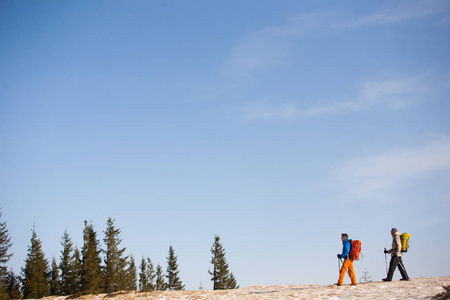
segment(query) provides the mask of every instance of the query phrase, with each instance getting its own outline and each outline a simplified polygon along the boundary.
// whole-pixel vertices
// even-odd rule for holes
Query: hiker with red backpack
[[[410,281],[410,279],[403,264],[402,260],[402,240],[401,238],[402,234],[395,228],[391,228],[391,234],[393,238],[392,244],[392,248],[389,250],[384,249],[384,254],[390,253],[391,257],[388,274],[386,278],[382,279],[384,281],[392,281],[393,275],[396,268],[398,267],[402,277],[401,281]],[[403,251],[404,253],[407,249]]]
[[[338,286],[342,286],[343,284],[345,274],[348,268],[348,274],[351,280],[352,284],[353,285],[357,285],[357,281],[356,280],[353,266],[353,262],[355,258],[356,257],[350,256],[350,255],[352,243],[348,238],[348,234],[342,232],[341,239],[343,243],[343,248],[342,253],[337,255],[338,259],[344,259],[344,262],[340,270],[339,279],[337,285]],[[359,251],[358,254],[359,256]]]

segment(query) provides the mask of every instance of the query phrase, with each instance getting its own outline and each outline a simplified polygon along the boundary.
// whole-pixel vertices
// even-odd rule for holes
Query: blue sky
[[[210,288],[210,250],[216,233],[221,236],[231,269],[241,287],[256,285],[293,284],[332,284],[338,279],[336,256],[341,250],[340,234],[347,231],[351,238],[362,240],[364,260],[354,264],[358,278],[366,268],[374,280],[382,279],[386,270],[383,249],[391,244],[389,232],[392,227],[411,233],[411,249],[403,260],[411,277],[450,275],[449,211],[450,207],[450,38],[450,3],[445,1],[198,1],[0,1],[0,204],[13,241],[11,267],[18,274],[23,264],[34,224],[48,258],[60,255],[62,234],[66,228],[75,243],[81,246],[84,220],[92,221],[101,239],[110,215],[122,230],[123,246],[138,259],[149,256],[164,267],[170,244],[179,258],[180,275],[187,289]]]

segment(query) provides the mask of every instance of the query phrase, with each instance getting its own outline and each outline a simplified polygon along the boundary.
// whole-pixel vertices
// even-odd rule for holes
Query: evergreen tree
[[[162,268],[158,263],[156,270],[156,275],[155,290],[158,291],[163,291],[167,290],[167,285],[164,280],[164,276]]]
[[[75,258],[73,254],[73,244],[71,240],[69,235],[66,230],[62,238],[61,245],[63,246],[63,250],[61,252],[59,268],[61,272],[60,277],[61,295],[70,295],[74,293],[78,292],[76,285],[77,275],[78,277],[77,271],[75,268]]]
[[[97,239],[97,235],[92,224],[88,224],[85,220],[85,227],[83,233],[83,246],[81,252],[82,256],[81,265],[81,292],[97,294],[103,291],[103,274],[101,266],[101,259],[100,255],[101,251],[99,245],[99,240]]]
[[[27,257],[25,261],[25,266],[22,270],[22,282],[23,296],[25,299],[32,298],[41,298],[49,295],[49,281],[48,262],[45,258],[41,242],[38,238],[34,226],[32,232],[31,244],[28,249],[28,253]]]
[[[6,291],[9,299],[18,299],[22,298],[20,280],[20,278],[14,274],[12,270],[8,272],[8,273],[6,281]]]
[[[368,271],[367,270],[366,268],[364,272],[363,270],[363,275],[360,279],[360,283],[367,282],[372,282],[371,276],[370,276]]]
[[[119,272],[117,273],[119,274],[117,286],[117,291],[123,291],[127,290],[128,286],[127,266],[127,261],[128,257],[123,258],[125,259],[121,259],[118,268]]]
[[[237,284],[237,282],[233,274],[234,273],[230,273],[230,276],[228,285],[228,289],[237,289],[240,287]]]
[[[145,259],[142,256],[141,264],[140,264],[139,283],[139,291],[144,292],[148,291],[149,279],[148,280],[147,269],[148,267]]]
[[[156,275],[154,269],[153,264],[150,258],[146,259],[142,258],[140,267],[139,280],[139,290],[143,292],[150,292],[155,290],[155,282]]]
[[[50,280],[50,295],[53,296],[60,295],[61,291],[60,279],[58,265],[55,257],[53,257],[52,262]]]
[[[137,280],[136,275],[136,267],[135,260],[133,256],[134,255],[130,255],[130,260],[129,258],[128,266],[126,274],[127,282],[127,291],[136,291]]]
[[[111,293],[116,292],[119,290],[123,290],[127,288],[126,275],[126,263],[127,257],[123,257],[123,254],[126,248],[118,249],[121,242],[120,235],[121,230],[114,227],[114,219],[108,218],[107,223],[107,228],[105,234],[104,242],[106,246],[104,264],[105,262],[105,293]]]
[[[78,293],[82,291],[83,268],[80,250],[76,247],[75,246],[73,253],[72,259],[73,265],[73,285],[69,286],[70,287],[69,292],[69,294],[73,294]]]
[[[167,282],[167,288],[172,291],[177,290],[183,290],[184,286],[181,281],[178,274],[179,272],[177,262],[177,258],[174,253],[173,247],[171,246],[170,245],[169,251],[169,255],[167,258],[168,267],[167,268],[167,273],[166,278],[168,279]]]
[[[153,291],[157,288],[155,288],[155,284],[156,276],[153,264],[149,256],[147,259],[147,270],[148,286],[147,286],[149,291]]]
[[[7,263],[13,254],[8,254],[8,251],[12,244],[11,242],[11,238],[8,233],[6,226],[6,222],[0,222],[0,293],[6,293],[6,283],[8,272]],[[2,217],[2,212],[0,209],[0,221]]]
[[[226,253],[220,241],[220,236],[215,235],[215,240],[213,245],[211,249],[212,257],[211,263],[213,264],[213,272],[209,271],[209,274],[212,275],[211,281],[213,281],[213,289],[216,290],[230,289],[234,289],[238,288],[235,277],[229,270],[229,266],[225,257]]]

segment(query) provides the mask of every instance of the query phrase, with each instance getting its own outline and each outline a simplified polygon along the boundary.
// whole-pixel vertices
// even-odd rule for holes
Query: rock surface
[[[318,285],[297,285],[275,286],[254,286],[235,290],[213,291],[183,291],[140,293],[142,292],[121,292],[113,294],[88,295],[80,297],[79,299],[90,300],[107,300],[111,299],[122,300],[154,300],[184,299],[188,300],[201,299],[265,299],[269,300],[276,299],[383,299],[428,299],[440,293],[445,292],[443,286],[450,286],[450,276],[445,277],[421,278],[415,278],[408,282],[400,281],[363,283],[356,286],[346,285],[340,287],[333,285],[328,286]],[[67,297],[48,297],[47,300],[63,300]]]

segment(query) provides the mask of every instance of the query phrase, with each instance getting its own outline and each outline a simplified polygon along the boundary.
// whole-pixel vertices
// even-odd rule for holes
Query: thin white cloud
[[[312,117],[327,114],[348,114],[362,111],[366,111],[380,107],[392,110],[403,109],[418,101],[425,99],[433,90],[427,80],[430,76],[430,72],[426,72],[418,76],[399,78],[392,78],[383,80],[369,81],[365,82],[360,89],[359,94],[350,100],[329,99],[329,105],[318,106],[307,108],[301,108],[296,104],[292,102],[286,102],[279,105],[255,104],[248,107],[244,110],[244,118],[250,120],[267,120],[272,119],[289,120],[307,117]]]
[[[377,25],[387,25],[409,21],[411,19],[429,16],[446,12],[450,10],[450,5],[448,1],[409,1],[401,3],[395,2],[393,3],[398,5],[374,13],[370,15],[364,16],[352,22],[334,24],[331,28],[338,29],[346,29]]]
[[[397,149],[390,152],[372,157],[351,160],[346,162],[334,172],[334,176],[335,186],[339,187],[341,195],[344,199],[358,200],[366,200],[375,199],[379,196],[412,184],[420,178],[424,178],[437,172],[446,171],[450,171],[450,138],[446,137],[414,148],[409,148]]]
[[[398,4],[394,2],[392,6],[354,20],[350,15],[335,12],[299,14],[286,17],[284,22],[249,32],[232,48],[225,64],[223,72],[231,76],[246,77],[263,68],[280,65],[288,63],[295,45],[302,37],[330,32],[355,29],[360,27],[395,24],[401,23],[420,17],[441,14],[443,19],[447,18],[450,5],[448,1],[410,1]]]
[[[251,32],[243,37],[237,45],[232,48],[224,68],[224,73],[233,76],[245,77],[250,75],[254,72],[264,68],[285,63],[290,54],[293,43],[298,35],[300,34],[298,25],[288,21],[285,25],[271,26]]]

